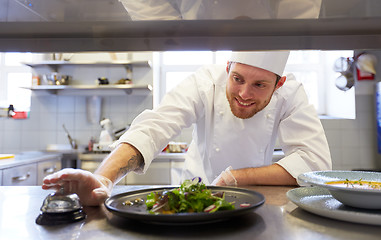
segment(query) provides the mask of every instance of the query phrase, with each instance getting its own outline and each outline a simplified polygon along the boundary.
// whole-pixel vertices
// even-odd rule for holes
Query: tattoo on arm
[[[140,169],[142,169],[143,165],[143,158],[141,154],[136,154],[138,155],[134,155],[127,161],[127,165],[124,167],[122,167],[119,169],[119,173],[123,175],[127,174],[128,172]]]

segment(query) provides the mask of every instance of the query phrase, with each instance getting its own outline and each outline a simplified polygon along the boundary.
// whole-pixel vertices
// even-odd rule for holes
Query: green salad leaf
[[[210,213],[222,210],[234,210],[234,204],[225,200],[225,194],[222,192],[212,193],[201,180],[201,178],[195,178],[191,180],[186,180],[177,188],[160,192],[152,192],[147,195],[146,206],[150,213],[155,214],[168,214],[179,213],[202,212],[208,212]]]

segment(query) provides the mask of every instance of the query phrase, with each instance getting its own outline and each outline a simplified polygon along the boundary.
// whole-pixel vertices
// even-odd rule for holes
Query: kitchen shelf
[[[381,42],[381,17],[370,17],[310,19],[294,19],[208,20],[150,21],[104,21],[80,22],[0,22],[0,51],[41,52],[72,52],[95,51],[142,51],[229,50],[241,51],[256,50],[304,50],[310,49],[333,50],[364,49],[379,49]]]
[[[81,65],[96,66],[94,67],[101,66],[115,66],[119,65],[125,67],[126,69],[130,69],[132,67],[151,67],[151,62],[149,61],[115,61],[99,62],[95,61],[79,62],[61,61],[58,61],[52,60],[54,61],[44,61],[33,63],[22,63],[25,65],[32,67],[32,68],[41,67],[47,66],[51,68],[54,72],[58,72],[58,68],[62,66],[77,66]]]
[[[103,95],[108,94],[111,90],[112,92],[119,91],[123,92],[126,94],[130,94],[134,91],[138,91],[151,92],[153,89],[152,85],[148,84],[146,85],[124,84],[110,84],[108,85],[42,85],[30,87],[24,87],[27,89],[34,91],[44,91],[48,92],[52,94],[61,95],[79,95],[77,94],[86,95]]]

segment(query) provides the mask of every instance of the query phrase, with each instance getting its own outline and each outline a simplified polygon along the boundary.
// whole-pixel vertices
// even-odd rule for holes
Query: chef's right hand
[[[43,179],[43,183],[42,188],[46,190],[49,189],[54,189],[59,190],[63,188],[65,194],[75,193],[79,196],[81,204],[85,206],[97,206],[101,204],[110,196],[113,185],[112,181],[107,178],[100,175],[92,174],[91,172],[79,169],[66,168],[54,173],[47,176]]]

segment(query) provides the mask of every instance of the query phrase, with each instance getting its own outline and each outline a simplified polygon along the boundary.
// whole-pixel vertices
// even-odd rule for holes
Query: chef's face
[[[234,62],[227,65],[228,79],[226,89],[226,95],[229,102],[232,113],[237,117],[243,119],[250,118],[267,106],[275,90],[282,86],[286,78],[287,77],[281,77],[277,83],[277,76],[272,72],[252,66]]]

